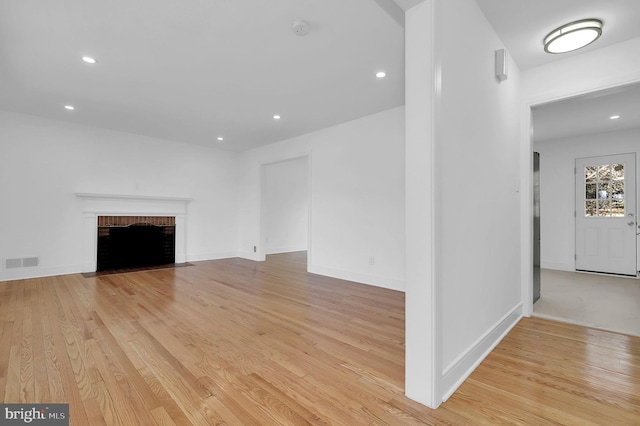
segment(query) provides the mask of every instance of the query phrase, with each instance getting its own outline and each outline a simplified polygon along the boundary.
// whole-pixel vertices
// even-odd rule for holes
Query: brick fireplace
[[[174,263],[186,263],[186,238],[185,227],[187,216],[187,208],[190,198],[155,196],[121,195],[90,193],[77,193],[76,196],[82,201],[83,223],[82,239],[83,255],[83,272],[94,272],[98,271],[100,234],[118,235],[125,227],[134,232],[136,241],[148,237],[152,240],[162,240],[161,244],[173,243],[174,253]],[[139,245],[130,248],[133,253],[152,250]]]

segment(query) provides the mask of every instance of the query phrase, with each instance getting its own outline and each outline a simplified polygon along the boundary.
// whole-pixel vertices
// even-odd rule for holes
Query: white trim
[[[46,277],[53,276],[66,275],[80,273],[82,270],[82,265],[70,265],[66,266],[48,267],[43,268],[39,267],[34,267],[5,270],[0,274],[0,282]]]
[[[466,350],[449,365],[444,369],[442,379],[441,387],[444,391],[442,402],[446,401],[500,342],[518,322],[522,317],[522,305],[518,304]]]
[[[239,257],[236,252],[221,252],[219,253],[210,253],[188,254],[186,256],[186,262],[196,262],[212,260],[227,259],[232,258]]]
[[[306,246],[302,247],[298,246],[289,246],[287,247],[280,247],[270,248],[266,249],[266,255],[275,254],[289,253],[293,252],[306,251],[307,247]]]
[[[117,195],[119,194],[90,193],[76,193],[75,195],[80,198],[87,200],[111,200],[115,201],[122,200],[143,201],[172,202],[181,202],[188,203],[193,198],[165,196],[154,196],[123,194]]]
[[[404,281],[399,279],[390,278],[371,275],[348,271],[331,268],[315,265],[309,265],[308,272],[311,273],[349,281],[404,292]]]
[[[243,251],[241,251],[237,253],[237,257],[248,260],[257,261],[262,261],[266,260],[260,258],[258,253]]]

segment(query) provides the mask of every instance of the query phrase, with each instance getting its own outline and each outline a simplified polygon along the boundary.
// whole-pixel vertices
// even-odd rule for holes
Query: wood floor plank
[[[71,275],[0,283],[0,399],[6,402],[68,402],[73,425],[447,425],[640,425],[640,338],[533,318],[522,319],[451,398],[434,411],[404,397],[404,293],[306,273],[305,252],[268,256],[266,263],[234,258],[196,263],[192,266],[89,277]]]

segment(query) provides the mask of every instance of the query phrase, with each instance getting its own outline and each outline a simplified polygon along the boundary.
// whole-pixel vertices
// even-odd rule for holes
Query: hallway
[[[638,336],[640,336],[640,280],[629,278],[545,269],[541,269],[541,298],[535,303],[533,316],[550,319]]]

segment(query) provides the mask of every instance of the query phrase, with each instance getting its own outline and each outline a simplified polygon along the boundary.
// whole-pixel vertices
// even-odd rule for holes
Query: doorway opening
[[[261,239],[264,256],[268,255],[306,251],[309,259],[310,226],[309,213],[310,209],[309,160],[308,156],[305,156],[262,165],[262,188]]]
[[[612,109],[619,111],[628,110],[627,116],[632,117],[633,105],[640,105],[640,83],[603,90],[548,103],[531,106],[533,135],[530,149],[540,153],[540,233],[541,298],[532,308],[534,315],[595,327],[627,332],[636,319],[639,306],[629,305],[629,301],[638,300],[635,290],[640,288],[640,280],[628,279],[636,276],[640,263],[640,228],[637,220],[639,183],[637,174],[640,133],[639,121],[625,123],[610,119]],[[603,275],[604,273],[627,275],[627,279]],[[632,155],[618,157],[618,153],[628,153]]]

